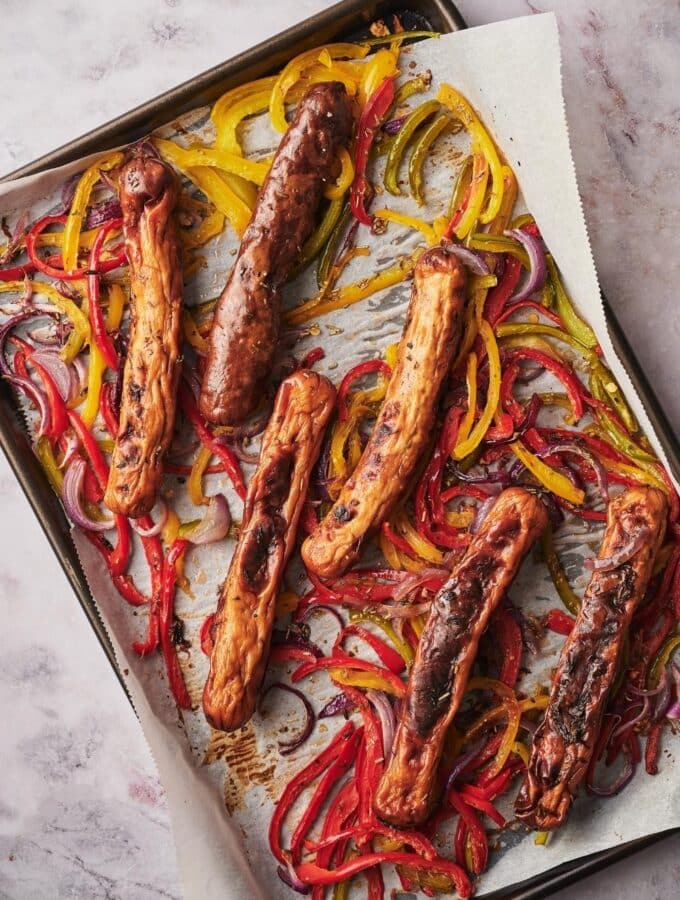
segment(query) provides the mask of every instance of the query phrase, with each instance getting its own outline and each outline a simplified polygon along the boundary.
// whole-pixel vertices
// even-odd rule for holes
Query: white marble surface
[[[0,458],[0,547],[0,613],[4,624],[0,668],[0,706],[4,713],[0,739],[0,900],[152,900],[180,898],[164,796],[137,722],[6,464]],[[678,334],[680,318],[673,309],[680,264],[673,238],[680,230],[680,177],[677,151],[680,128],[677,85],[680,68],[680,7],[669,0],[650,0],[643,4],[613,0],[532,2],[528,0],[461,0],[459,6],[471,25],[553,8],[558,14],[563,45],[565,91],[575,159],[600,278],[676,430],[680,425]],[[0,0],[0,83],[3,89],[0,172],[9,171],[327,5],[319,0],[288,0],[275,4],[261,0],[50,0]],[[663,899],[678,896],[680,838],[672,838],[557,895],[561,898]]]

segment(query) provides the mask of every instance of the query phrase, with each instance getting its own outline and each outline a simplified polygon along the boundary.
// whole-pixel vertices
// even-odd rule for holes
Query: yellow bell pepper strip
[[[165,523],[161,531],[161,537],[165,545],[169,546],[172,545],[179,535],[179,531],[181,524],[176,512],[170,507],[168,507],[167,518]]]
[[[365,70],[365,65],[347,61],[331,61],[329,67],[320,62],[306,69],[301,79],[288,93],[287,100],[291,103],[299,102],[311,85],[318,83],[324,83],[332,81],[337,81],[342,83],[350,97],[355,97]]]
[[[469,155],[463,161],[459,169],[449,204],[448,211],[448,216],[451,221],[451,225],[448,232],[448,236],[453,235],[453,230],[460,216],[463,212],[464,206],[467,202],[466,195],[469,189],[472,175],[473,156]],[[458,218],[455,217],[458,212]]]
[[[269,108],[274,78],[264,80],[273,82],[271,86],[265,89],[251,93],[242,97],[228,107],[216,112],[220,100],[213,108],[211,118],[215,126],[216,131],[215,150],[242,156],[243,152],[237,134],[238,127],[245,118],[262,113]]]
[[[419,218],[407,215],[385,208],[374,211],[374,218],[403,225],[421,232],[427,241],[428,245],[433,246],[437,241],[437,237],[433,227]]]
[[[377,613],[369,609],[351,609],[349,612],[349,619],[351,623],[371,622],[383,631],[395,647],[407,665],[411,665],[414,659],[414,654],[411,646],[398,635],[390,621]]]
[[[423,166],[432,146],[440,137],[454,129],[454,121],[445,113],[440,113],[425,128],[415,143],[409,160],[408,169],[409,186],[412,195],[419,205],[424,205],[423,184]],[[443,219],[444,225],[442,236],[448,221]]]
[[[51,486],[59,496],[61,496],[63,483],[63,475],[57,464],[51,445],[50,440],[46,435],[42,435],[38,440],[34,448],[46,474]]]
[[[489,167],[486,158],[480,152],[474,152],[471,177],[467,202],[463,212],[454,228],[454,233],[459,240],[465,240],[479,220],[486,193],[489,174]]]
[[[338,154],[341,165],[341,171],[335,183],[327,188],[324,195],[328,200],[341,200],[349,189],[354,179],[355,172],[352,157],[346,147],[340,147]]]
[[[567,578],[566,573],[557,555],[554,545],[552,529],[549,525],[543,533],[541,540],[542,553],[552,579],[554,586],[564,605],[572,615],[576,616],[582,603],[571,587]]]
[[[51,247],[62,247],[64,238],[64,231],[56,231],[52,232],[42,232],[38,234],[35,240],[35,246],[40,248]],[[90,250],[99,232],[99,227],[81,232],[79,236],[79,250]],[[112,229],[109,235],[109,240],[114,240],[121,235],[121,229]]]
[[[200,355],[205,356],[209,350],[209,343],[200,333],[190,310],[186,307],[182,309],[181,318],[181,325],[184,338]]]
[[[503,182],[504,187],[503,198],[499,212],[489,226],[486,233],[493,236],[500,236],[508,229],[513,209],[517,198],[518,190],[518,186],[516,178],[512,169],[508,166],[504,165],[502,168]]]
[[[397,67],[398,51],[382,48],[376,52],[363,67],[363,74],[359,86],[359,107],[364,108],[369,100],[386,78],[393,79],[399,74]]]
[[[103,378],[107,365],[102,353],[96,342],[92,342],[90,346],[90,357],[88,371],[88,380],[86,400],[81,412],[81,417],[87,428],[91,429],[99,412],[101,391]],[[113,284],[109,288],[109,303],[105,322],[107,331],[113,331],[120,326],[125,303],[125,295],[120,285]]]
[[[638,468],[637,466],[625,464],[602,456],[601,461],[606,470],[620,475],[629,477],[641,483],[658,488],[669,494],[669,487],[663,480],[660,475],[656,475],[649,471]]]
[[[77,268],[81,227],[87,208],[92,190],[101,177],[101,172],[110,170],[121,165],[124,159],[123,153],[115,152],[109,156],[97,161],[87,168],[80,178],[74,194],[64,231],[62,247],[62,262],[64,271],[69,272]]]
[[[648,688],[655,688],[658,684],[662,674],[675,650],[680,646],[680,634],[676,634],[669,637],[660,648],[650,668],[647,683]]]
[[[200,166],[190,168],[183,172],[230,222],[238,237],[242,237],[251,217],[252,209],[236,192],[227,182],[218,170],[211,167],[204,167]]]
[[[467,440],[472,429],[476,413],[477,403],[477,353],[471,352],[468,357],[466,371],[467,399],[468,406],[464,417],[461,422],[458,433],[458,442],[461,443]]]
[[[564,288],[556,265],[549,253],[546,258],[554,299],[554,307],[562,322],[566,331],[588,348],[593,349],[598,346],[598,340],[592,328],[578,316]]]
[[[275,610],[275,616],[278,618],[282,617],[291,613],[296,609],[300,601],[300,597],[296,592],[285,590],[278,595]]]
[[[520,441],[515,441],[510,446],[516,456],[543,486],[558,496],[574,505],[582,505],[586,499],[584,491],[574,486],[568,478],[550,467],[539,458],[530,452]]]
[[[215,127],[219,128],[219,123],[223,116],[237,103],[246,97],[265,90],[271,91],[278,79],[278,75],[274,75],[248,82],[238,86],[226,92],[216,101],[211,110],[210,117]]]
[[[369,46],[346,43],[337,43],[303,52],[288,63],[279,75],[273,87],[269,107],[272,124],[275,129],[282,133],[287,130],[288,124],[285,114],[285,101],[288,93],[300,79],[306,70],[320,61],[322,53],[328,59],[332,60],[345,58],[354,59],[363,59],[369,52]]]
[[[227,151],[218,150],[194,144],[187,148],[182,147],[171,141],[156,138],[152,141],[162,158],[183,172],[194,167],[214,167],[228,173],[237,175],[258,185],[263,183],[269,170],[270,162],[257,162]]]
[[[488,202],[480,217],[481,224],[488,224],[497,216],[500,210],[504,193],[503,180],[503,167],[493,141],[467,100],[458,92],[448,84],[442,84],[436,97],[439,101],[450,109],[454,116],[461,121],[470,135],[473,143],[485,157],[489,165],[491,180],[491,187]]]
[[[60,355],[68,363],[72,362],[85,344],[90,342],[90,325],[87,317],[74,301],[64,296],[52,285],[46,282],[29,281],[28,286],[34,295],[42,295],[65,316],[69,319],[73,328]],[[23,281],[0,282],[0,293],[6,292],[23,294],[27,284]]]
[[[205,470],[208,466],[212,458],[212,452],[210,448],[202,446],[199,450],[193,463],[189,477],[187,481],[187,489],[191,500],[194,505],[207,505],[209,501],[207,497],[203,494],[202,480]]]
[[[513,690],[502,682],[493,679],[482,677],[473,677],[468,683],[468,690],[489,690],[497,694],[503,703],[501,708],[507,717],[507,727],[498,750],[493,761],[486,772],[487,778],[492,778],[500,772],[507,761],[517,737],[520,723],[521,713],[519,704]],[[475,725],[464,735],[464,742],[468,743],[475,729]]]
[[[341,685],[346,685],[383,691],[396,696],[403,696],[403,690],[398,690],[395,683],[376,673],[360,671],[354,671],[348,668],[343,667],[329,669],[329,673],[333,681]]]
[[[528,766],[530,754],[529,750],[525,744],[520,741],[515,741],[512,746],[511,751],[520,757],[525,765]]]
[[[334,291],[326,300],[324,296],[310,299],[286,314],[286,323],[290,325],[301,325],[318,315],[322,315],[354,304],[380,291],[405,281],[411,275],[420,256],[426,249],[420,246],[411,254],[401,258],[393,265],[355,283],[346,285]]]
[[[422,559],[435,565],[443,565],[444,554],[432,543],[420,534],[412,524],[403,509],[393,516],[392,523],[398,532],[417,555]]]
[[[471,249],[492,253],[508,253],[515,257],[521,262],[523,267],[528,270],[530,266],[528,255],[520,243],[513,238],[500,235],[496,235],[479,232],[475,232],[469,236],[467,243]]]
[[[180,230],[180,237],[185,252],[194,249],[204,246],[209,241],[220,234],[224,231],[225,215],[216,209],[212,209],[202,221],[198,227],[190,231]]]
[[[468,437],[464,440],[459,440],[453,450],[453,457],[459,460],[473,452],[481,442],[490,426],[499,404],[501,381],[501,367],[499,350],[493,330],[486,320],[482,319],[479,327],[479,331],[485,346],[489,362],[489,382],[485,407],[479,420]]]
[[[289,281],[294,280],[317,256],[330,239],[342,215],[345,204],[341,194],[340,198],[331,200],[325,211],[321,222],[301,249],[300,256],[289,277]]]
[[[432,115],[441,110],[440,104],[435,100],[430,100],[413,110],[408,117],[397,134],[387,156],[383,181],[386,189],[393,195],[398,195],[402,193],[399,187],[397,179],[400,165],[405,153],[408,144],[419,127]]]

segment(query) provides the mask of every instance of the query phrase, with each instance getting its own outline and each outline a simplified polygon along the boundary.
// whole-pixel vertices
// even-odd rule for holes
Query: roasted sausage
[[[252,715],[266,667],[276,600],[284,568],[295,543],[298,522],[307,491],[311,471],[319,452],[324,430],[333,409],[336,391],[326,378],[310,370],[298,370],[283,381],[278,391],[273,412],[264,433],[257,469],[248,487],[241,532],[226,580],[221,588],[217,612],[212,629],[213,645],[209,674],[203,694],[203,706],[207,719],[216,728],[230,732],[244,725]]]
[[[538,497],[521,488],[510,488],[500,494],[461,560],[456,564],[448,581],[434,598],[427,623],[420,639],[401,710],[391,756],[375,796],[374,809],[382,819],[396,826],[416,825],[426,821],[439,795],[436,774],[446,734],[460,705],[477,652],[479,641],[492,613],[507,590],[528,550],[547,524],[546,508]]]
[[[598,557],[610,563],[606,568],[593,573],[574,627],[564,644],[553,680],[550,698],[544,720],[535,733],[529,765],[515,804],[516,817],[532,828],[551,830],[560,827],[567,817],[577,789],[586,775],[600,727],[609,691],[616,674],[624,638],[636,606],[643,596],[650,578],[655,558],[664,537],[668,502],[662,492],[653,488],[642,486],[626,490],[610,502],[605,533]]]
[[[181,246],[174,212],[179,194],[179,183],[175,174],[165,163],[142,148],[134,153],[122,168],[120,179],[120,195],[126,251],[130,269],[131,291],[131,326],[122,387],[119,431],[116,440],[104,502],[111,511],[135,518],[148,513],[155,504],[163,470],[163,458],[172,438],[175,413],[177,383],[180,371],[179,340],[183,282]]]
[[[423,255],[416,265],[411,299],[396,365],[374,428],[355,470],[343,487],[337,500],[322,522],[303,544],[302,555],[307,568],[322,577],[333,577],[342,573],[357,557],[361,543],[367,533],[383,522],[405,490],[431,434],[441,387],[460,339],[466,280],[465,270],[456,256],[441,248],[434,248]]]
[[[239,423],[249,416],[258,405],[274,359],[280,324],[281,289],[289,275],[303,245],[312,232],[324,188],[332,179],[338,148],[348,140],[352,126],[351,104],[343,84],[332,82],[313,85],[300,102],[295,117],[279,147],[268,176],[260,192],[252,218],[243,237],[238,255],[216,309],[210,339],[210,349],[200,397],[200,409],[208,420],[217,424]]]

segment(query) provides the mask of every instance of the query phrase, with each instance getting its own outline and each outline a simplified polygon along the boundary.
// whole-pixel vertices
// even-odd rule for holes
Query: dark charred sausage
[[[119,432],[116,439],[104,503],[114,512],[134,517],[148,513],[155,503],[163,469],[163,458],[172,438],[179,371],[179,339],[183,284],[180,240],[174,213],[179,194],[178,178],[165,163],[141,149],[132,156],[123,167],[120,178],[120,195],[126,251],[130,268],[131,290],[131,327],[122,388]]]
[[[459,344],[466,283],[465,269],[455,256],[442,248],[435,248],[424,254],[416,265],[412,294],[405,327],[399,347],[398,358],[382,407],[367,445],[355,470],[343,487],[337,500],[322,522],[303,544],[302,555],[307,568],[322,577],[333,577],[342,573],[357,557],[361,543],[366,534],[383,522],[404,492],[431,434],[441,386]]]
[[[374,809],[382,819],[396,826],[416,825],[426,821],[438,797],[436,774],[446,734],[460,705],[477,652],[479,641],[492,613],[507,590],[528,550],[547,524],[546,508],[538,497],[521,488],[510,488],[499,496],[450,578],[433,600],[428,620],[420,640],[400,713],[392,753],[375,796]]]
[[[668,501],[663,493],[653,488],[640,486],[625,491],[610,502],[605,533],[598,559],[611,561],[613,565],[593,573],[574,627],[564,644],[553,680],[550,699],[543,722],[535,733],[529,765],[515,804],[516,817],[532,828],[550,831],[564,824],[576,791],[586,775],[600,727],[609,691],[616,674],[624,638],[636,606],[642,597],[650,578],[655,558],[664,536]],[[626,548],[635,550],[627,556]]]
[[[289,275],[303,245],[313,230],[317,211],[326,185],[332,180],[338,148],[349,139],[352,126],[351,104],[343,84],[332,82],[313,85],[300,102],[294,119],[279,147],[268,176],[260,192],[254,213],[242,240],[238,256],[217,306],[210,338],[210,349],[200,397],[200,408],[206,419],[217,424],[239,423],[249,416],[259,404],[273,361],[280,327],[281,289]]]
[[[284,568],[295,543],[298,522],[307,491],[310,476],[335,399],[335,389],[326,378],[310,370],[298,370],[283,381],[278,391],[273,412],[263,436],[258,467],[248,487],[241,532],[225,583],[221,588],[218,607],[212,630],[213,644],[209,673],[203,696],[203,706],[207,719],[216,728],[229,732],[244,725],[252,715],[266,667],[276,600]]]

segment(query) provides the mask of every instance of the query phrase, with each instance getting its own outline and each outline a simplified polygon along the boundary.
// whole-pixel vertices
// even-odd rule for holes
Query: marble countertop
[[[5,634],[0,661],[0,700],[5,722],[0,735],[3,787],[0,797],[0,900],[156,900],[181,897],[163,792],[138,723],[6,463],[0,458],[3,565],[0,574],[0,602]],[[673,290],[680,279],[680,257],[673,239],[680,231],[680,175],[677,150],[680,131],[677,85],[680,54],[680,7],[664,0],[633,4],[610,0],[579,0],[533,3],[528,0],[460,0],[459,7],[470,25],[555,9],[560,25],[567,110],[577,171],[601,283],[676,431],[680,428],[679,316],[672,313]],[[328,5],[320,0],[221,0],[119,0],[114,4],[53,0],[49,5],[3,0],[0,36],[0,80],[5,98],[0,136],[0,172],[7,172]],[[678,895],[680,837],[673,837],[555,896],[562,898],[665,898]]]

